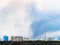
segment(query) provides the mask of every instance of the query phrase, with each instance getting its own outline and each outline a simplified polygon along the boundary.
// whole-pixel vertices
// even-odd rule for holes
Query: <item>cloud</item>
[[[32,24],[32,29],[34,34],[34,38],[37,38],[35,37],[39,36],[45,32],[45,30],[48,30],[46,32],[51,31],[60,30],[59,26],[60,28],[59,24],[60,25],[59,21],[60,23],[59,18],[60,20],[59,16],[60,18],[60,12],[59,14],[60,10],[60,5],[59,7],[60,3],[59,4],[60,1],[58,0],[35,0],[35,5],[31,7],[33,7],[32,10],[32,15],[34,19],[33,23]]]
[[[51,32],[56,31],[60,30],[60,20],[59,22],[60,18],[59,19],[60,16],[55,16],[57,17],[53,16],[51,17],[50,17],[47,19],[43,19],[39,21],[35,22],[32,23],[32,27],[34,35],[34,39],[35,38],[43,34],[43,33],[53,31]]]
[[[36,10],[39,11],[43,11],[47,12],[45,11],[49,12],[47,11],[53,12],[54,11],[58,12],[60,9],[60,2],[59,4],[60,0],[35,0]]]
[[[1,29],[0,27],[1,33],[1,37],[5,35],[8,35],[10,39],[11,36],[21,36],[29,38],[31,38],[33,35],[32,31],[30,27],[32,22],[32,19],[30,19],[30,14],[28,9],[30,8],[30,3],[27,4],[29,5],[25,4],[27,2],[23,3],[19,3],[12,1],[14,2],[12,2],[7,5],[0,11],[2,13],[0,13],[2,16],[1,20],[0,23],[1,21],[0,25]],[[20,1],[24,2],[22,0]]]
[[[0,0],[0,10],[1,10],[12,1],[10,0]]]
[[[39,36],[40,36],[41,33],[44,33],[44,29],[45,29],[45,27],[47,27],[47,29],[50,31],[50,27],[51,29],[54,29],[54,28],[57,29],[57,27],[59,27],[59,23],[58,24],[54,24],[60,21],[57,19],[58,17],[60,17],[59,15],[60,14],[59,12],[60,12],[60,6],[59,5],[60,5],[59,1],[60,2],[60,0],[9,0],[9,1],[5,0],[5,1],[4,0],[1,0],[3,3],[1,3],[0,7],[1,6],[1,8],[0,9],[2,10],[0,11],[1,13],[0,13],[1,15],[0,16],[4,18],[1,18],[2,19],[0,23],[1,23],[0,26],[2,27],[0,29],[5,31],[2,31],[1,35],[8,34],[8,35],[11,35],[13,33],[13,35],[15,35],[15,33],[13,33],[14,31],[16,32],[19,32],[20,34],[24,36],[30,37],[30,34],[31,34],[31,36],[34,35],[33,37],[36,35],[37,35],[36,31],[37,31]],[[18,26],[20,26],[21,28],[19,28],[17,26],[18,30],[20,30],[20,32],[19,31],[15,31],[15,30],[17,30],[17,29],[14,28],[14,24],[16,26],[15,24],[17,23]],[[33,24],[35,24],[35,26],[33,26],[34,27],[34,29],[32,29],[30,28],[31,24],[33,25]],[[30,11],[26,11],[26,10],[30,10]],[[16,33],[16,35],[18,35],[18,33]],[[30,4],[34,3],[33,5]],[[33,18],[33,20],[30,19]],[[27,9],[28,7],[29,9]],[[12,32],[11,30],[13,30]],[[21,2],[19,3],[19,2]],[[21,4],[23,4],[21,5]],[[32,6],[30,7],[30,6]],[[25,12],[23,13],[23,12]],[[30,16],[30,15],[32,15]],[[2,23],[2,22],[4,22]],[[20,22],[18,23],[18,22]],[[35,27],[36,26],[36,28]],[[38,28],[38,27],[40,27]],[[60,29],[58,28],[58,29]],[[39,29],[37,30],[37,29]],[[24,32],[22,33],[22,32]],[[42,32],[40,33],[40,32]],[[3,33],[5,33],[3,34]],[[4,1],[4,2],[3,1]],[[18,15],[18,16],[17,16]],[[29,16],[28,15],[29,15]],[[32,17],[31,16],[32,16]],[[31,17],[31,18],[30,18]],[[57,18],[56,17],[57,17]],[[24,20],[24,21],[23,20]],[[35,23],[36,23],[36,24]],[[13,28],[12,27],[13,27]],[[21,29],[21,30],[20,29]],[[36,29],[36,30],[35,30]],[[6,30],[6,31],[5,30]],[[7,30],[8,30],[8,31]],[[7,31],[7,32],[6,31]],[[11,33],[10,32],[11,32]],[[9,34],[8,33],[9,33]]]

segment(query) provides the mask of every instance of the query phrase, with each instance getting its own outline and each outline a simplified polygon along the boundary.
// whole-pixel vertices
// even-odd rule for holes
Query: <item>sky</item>
[[[59,33],[60,34],[60,6],[59,5],[60,5],[59,1],[60,2],[60,0],[40,0],[40,1],[36,1],[37,2],[37,4],[36,4],[37,6],[36,7],[37,9],[36,9],[38,11],[36,14],[38,14],[39,16],[35,16],[35,19],[37,18],[38,21],[33,23],[35,23],[35,25],[33,24],[34,25],[33,27],[35,27],[34,29],[36,29],[34,31],[36,30],[36,32],[34,32],[35,33],[35,36],[34,37],[38,35],[38,37],[37,38],[40,38],[41,37],[41,38],[45,38],[46,37],[46,38],[50,38],[51,37],[51,38],[57,38],[60,37]],[[38,2],[41,2],[41,6],[38,7],[38,6],[40,3],[38,3]],[[41,9],[39,10],[39,8]],[[40,18],[38,18],[40,16]],[[38,12],[40,12],[38,13]],[[40,27],[38,28],[38,27]],[[41,8],[40,7],[41,7]],[[42,9],[42,10],[41,10]],[[35,11],[36,12],[36,11]],[[36,21],[36,20],[35,20]],[[37,28],[36,27],[37,27]],[[38,30],[38,31],[37,31]],[[40,35],[40,36],[39,36]],[[46,35],[46,36],[45,36]]]
[[[59,29],[60,25],[60,0],[0,0],[0,31],[1,29],[0,35],[1,37],[0,38],[5,35],[9,36],[9,38],[12,36],[21,36],[29,38],[36,39],[45,38],[45,34],[46,34],[46,38],[53,37],[51,38],[55,38],[60,37],[59,33],[60,35],[60,27]]]

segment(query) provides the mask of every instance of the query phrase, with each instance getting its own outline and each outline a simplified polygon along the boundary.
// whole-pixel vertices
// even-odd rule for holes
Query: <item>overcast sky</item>
[[[46,33],[50,35],[50,36],[47,35],[46,37],[50,37],[51,36],[52,37],[56,37],[58,35],[59,38],[60,27],[59,29],[60,25],[60,0],[0,0],[0,28],[1,32],[0,33],[1,37],[5,35],[12,36],[17,36],[15,35],[27,37],[32,38],[30,37],[37,38],[44,37],[45,31],[46,29]],[[56,32],[56,35],[54,35],[55,34]],[[51,35],[53,34],[53,36]]]

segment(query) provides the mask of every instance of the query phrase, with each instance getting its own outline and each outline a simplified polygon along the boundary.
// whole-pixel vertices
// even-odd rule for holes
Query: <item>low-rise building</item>
[[[19,36],[11,36],[11,41],[23,41],[23,37]]]

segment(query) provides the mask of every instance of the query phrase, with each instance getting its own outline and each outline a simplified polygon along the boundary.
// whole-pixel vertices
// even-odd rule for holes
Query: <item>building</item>
[[[53,37],[49,37],[45,40],[50,41],[54,41],[56,39]]]
[[[23,37],[19,36],[11,36],[11,41],[23,41]]]
[[[31,39],[29,38],[23,37],[23,41],[29,41]]]

